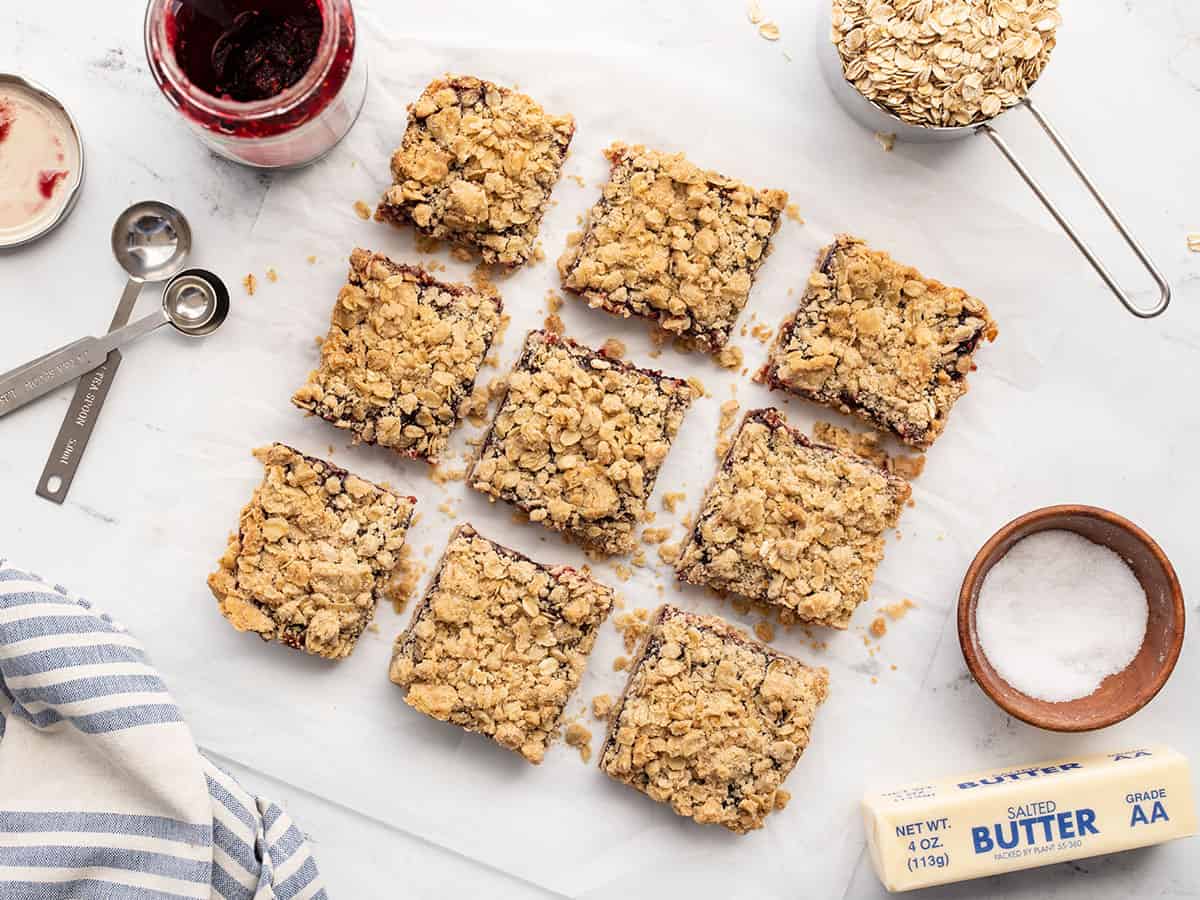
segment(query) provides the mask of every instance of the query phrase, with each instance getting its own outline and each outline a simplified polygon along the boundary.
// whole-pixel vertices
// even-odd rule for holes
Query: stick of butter
[[[1115,753],[1083,756],[1029,766],[1000,769],[922,783],[864,797],[863,810],[870,854],[878,876],[889,891],[905,891],[1146,846],[1197,834],[1196,809],[1187,758],[1166,746],[1152,746]]]

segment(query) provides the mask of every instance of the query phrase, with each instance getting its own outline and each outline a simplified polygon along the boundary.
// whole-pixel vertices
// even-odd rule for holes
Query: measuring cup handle
[[[1150,308],[1139,307],[1115,279],[1087,242],[1081,236],[996,130],[989,124],[978,125],[977,131],[986,135],[1001,152],[1079,249],[1113,293],[1131,314],[1142,319],[1157,317],[1167,309],[1171,300],[1171,288],[1165,277],[1101,193],[1061,136],[1029,98],[1022,101],[1093,197],[1158,286],[1160,294],[1158,302]]]

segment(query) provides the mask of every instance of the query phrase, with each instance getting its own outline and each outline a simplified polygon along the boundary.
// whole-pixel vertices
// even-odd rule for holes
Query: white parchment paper
[[[169,384],[143,386],[177,452],[178,469],[167,477],[147,472],[130,514],[152,520],[164,551],[116,544],[104,552],[124,559],[163,608],[140,624],[146,644],[159,650],[198,735],[210,749],[563,895],[647,896],[704,889],[707,896],[841,896],[862,848],[857,803],[865,784],[990,762],[988,743],[1014,727],[965,679],[951,624],[958,583],[973,552],[997,526],[1030,508],[1057,502],[1090,502],[1123,512],[1159,536],[1184,571],[1197,478],[1190,460],[1200,429],[1189,391],[1200,369],[1200,335],[1192,309],[1155,323],[1136,323],[1118,308],[1060,234],[981,197],[955,177],[956,146],[931,154],[885,151],[832,104],[810,59],[796,58],[793,78],[769,93],[673,65],[670,55],[591,51],[583,33],[559,50],[475,42],[465,45],[384,33],[364,23],[373,64],[367,106],[350,138],[320,165],[275,179],[241,261],[261,282],[254,298],[237,293],[235,315],[201,357],[175,356],[205,389],[174,407]],[[409,540],[432,568],[457,520],[545,562],[587,562],[552,531],[512,522],[508,506],[492,505],[460,484],[435,485],[424,466],[372,448],[347,449],[345,434],[290,407],[289,398],[318,360],[313,338],[324,333],[352,246],[365,246],[406,262],[442,262],[450,278],[466,278],[472,269],[447,254],[418,255],[410,232],[358,219],[353,202],[375,203],[388,182],[388,158],[405,128],[405,109],[428,80],[449,70],[519,85],[552,111],[576,115],[577,133],[565,176],[540,232],[547,258],[499,284],[513,322],[498,353],[502,375],[517,355],[525,332],[543,323],[546,291],[559,288],[554,261],[607,174],[601,150],[615,139],[687,152],[694,161],[757,185],[788,189],[807,222],[785,222],[741,321],[775,326],[796,301],[818,248],[842,230],[856,233],[933,277],[964,287],[987,301],[1001,328],[1000,340],[980,351],[970,394],[958,404],[889,546],[872,596],[845,633],[817,631],[818,648],[799,630],[778,633],[776,646],[831,671],[832,695],[815,720],[812,743],[786,785],[795,798],[763,831],[744,838],[700,827],[605,776],[560,744],[537,769],[483,739],[416,714],[386,678],[391,642],[409,619],[384,608],[350,660],[335,665],[236,633],[219,617],[203,583],[261,472],[249,449],[279,439],[353,470],[418,495],[422,515]],[[703,381],[712,397],[695,403],[659,480],[652,505],[677,542],[717,462],[713,451],[719,404],[734,395],[744,409],[776,404],[802,429],[832,413],[764,391],[746,376],[667,348],[654,360],[645,322],[624,322],[568,297],[562,315],[570,335],[593,346],[614,335],[627,343],[632,361]],[[743,616],[696,589],[680,589],[650,548],[650,565],[622,583],[610,563],[593,567],[634,609],[668,600],[752,627],[761,617]],[[1027,730],[1022,758],[1154,737],[1170,740],[1170,688],[1150,711],[1101,739],[1063,739]],[[570,710],[574,714],[597,692],[618,693],[625,677],[611,668],[623,647],[608,625]],[[906,598],[918,604],[877,646],[864,640],[877,608]],[[735,335],[753,373],[767,348],[750,336]],[[660,497],[669,490],[687,493],[676,516],[661,509]],[[459,452],[478,430],[467,425],[455,437]],[[279,271],[277,284],[262,278],[268,265]],[[437,509],[450,498],[453,518]]]

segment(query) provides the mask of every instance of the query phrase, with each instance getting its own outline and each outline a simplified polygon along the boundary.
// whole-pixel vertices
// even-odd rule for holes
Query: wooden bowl
[[[961,587],[958,609],[958,639],[969,671],[986,694],[1009,714],[1034,726],[1061,732],[1081,732],[1107,727],[1127,718],[1147,704],[1165,684],[1180,654],[1184,635],[1185,609],[1180,584],[1171,563],[1156,542],[1133,523],[1111,512],[1089,506],[1065,505],[1037,509],[1005,525],[982,547],[969,567]],[[1069,530],[1112,550],[1127,561],[1147,595],[1149,610],[1146,635],[1139,653],[1126,669],[1105,679],[1094,694],[1072,701],[1053,703],[1029,697],[1000,678],[980,647],[976,627],[976,609],[980,589],[989,570],[1018,540],[1044,530]]]

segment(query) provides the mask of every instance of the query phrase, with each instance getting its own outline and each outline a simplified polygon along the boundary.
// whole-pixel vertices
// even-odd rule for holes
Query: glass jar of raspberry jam
[[[214,152],[234,161],[262,168],[288,168],[306,165],[325,155],[344,137],[357,118],[366,95],[367,61],[357,48],[355,20],[350,0],[150,0],[145,18],[145,43],[150,70],[163,93],[196,133]]]

